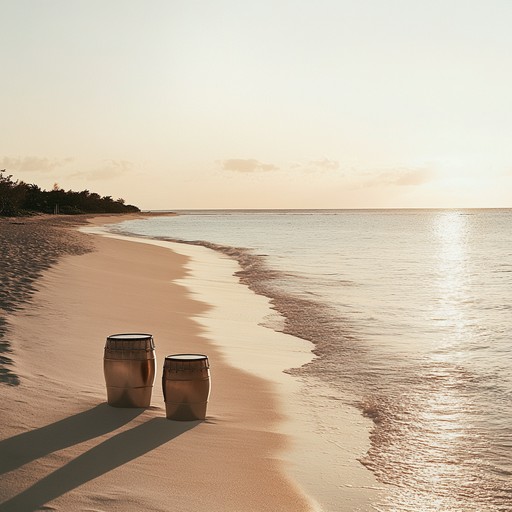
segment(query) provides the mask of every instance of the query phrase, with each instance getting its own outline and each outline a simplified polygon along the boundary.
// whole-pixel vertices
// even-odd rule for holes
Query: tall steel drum
[[[208,400],[210,392],[210,377],[209,362],[206,355],[198,354],[176,354],[165,357],[162,379],[162,384],[166,410],[166,418],[180,421],[205,420]]]
[[[107,401],[109,405],[116,407],[127,407],[146,408],[150,406],[152,390],[155,379],[155,348],[152,334],[128,333],[126,334],[114,334],[107,338],[104,351],[104,370],[107,392]]]

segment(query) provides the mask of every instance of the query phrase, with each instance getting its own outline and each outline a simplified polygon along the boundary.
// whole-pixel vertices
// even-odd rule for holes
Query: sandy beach
[[[305,362],[311,356],[308,344],[257,325],[270,313],[266,301],[233,282],[224,287],[225,274],[234,263],[225,257],[220,267],[212,260],[205,261],[206,275],[196,276],[204,290],[195,289],[188,265],[193,250],[195,258],[210,258],[208,249],[184,246],[179,252],[169,250],[168,244],[153,245],[94,234],[95,227],[110,221],[108,217],[93,218],[87,233],[77,231],[84,220],[41,219],[12,222],[3,230],[4,252],[10,246],[11,274],[1,298],[5,362],[2,385],[0,459],[0,511],[58,510],[63,511],[204,511],[309,511],[321,508],[302,483],[320,489],[319,481],[332,470],[301,467],[301,455],[317,447],[308,432],[304,409],[301,422],[298,402],[287,398],[298,393],[299,383],[281,370]],[[120,409],[107,406],[103,366],[103,349],[107,335],[124,332],[151,332],[156,343],[157,373],[150,409]],[[212,388],[206,421],[178,422],[166,420],[161,385],[161,368],[166,354],[191,352],[207,354],[211,364]],[[344,473],[335,475],[339,510],[364,510],[379,490],[371,477],[354,459],[363,448],[355,431],[362,428],[355,419],[351,436],[345,436],[346,460],[340,462]],[[35,233],[54,242],[39,251]],[[13,242],[22,231],[24,252]],[[253,301],[250,308],[240,306],[245,299]],[[324,486],[332,487],[327,475]],[[278,340],[280,348],[270,351]]]
[[[93,250],[79,256],[64,257],[40,277],[29,301],[7,317],[12,361],[11,372],[18,376],[19,385],[4,386],[1,413],[2,418],[0,510],[124,510],[310,510],[306,498],[286,477],[275,455],[286,446],[286,440],[272,430],[278,419],[275,393],[266,382],[227,365],[218,352],[204,337],[199,326],[191,317],[208,307],[190,297],[186,289],[173,282],[183,276],[185,258],[162,248],[94,236]],[[116,409],[106,405],[102,361],[105,338],[113,332],[152,332],[157,347],[158,371],[150,409]],[[160,368],[164,355],[182,352],[207,353],[212,367],[212,397],[206,422],[175,422],[166,420],[162,394],[159,384]],[[91,237],[84,236],[84,248]]]

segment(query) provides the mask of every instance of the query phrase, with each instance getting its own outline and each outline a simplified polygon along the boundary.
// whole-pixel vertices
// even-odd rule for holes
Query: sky
[[[56,182],[63,190],[90,190],[146,209],[245,208],[461,208],[512,207],[512,0],[495,0],[219,0],[0,0],[2,27],[0,34],[0,167],[16,178],[50,190]]]

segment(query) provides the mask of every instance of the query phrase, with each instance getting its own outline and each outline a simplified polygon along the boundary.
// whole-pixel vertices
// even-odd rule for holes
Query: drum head
[[[122,340],[130,341],[147,340],[152,338],[152,334],[134,333],[128,333],[124,334],[118,334],[110,335],[107,339],[111,340],[124,341]]]
[[[197,361],[204,360],[208,359],[206,355],[200,354],[173,354],[175,355],[170,355],[165,358],[166,359],[178,361]]]

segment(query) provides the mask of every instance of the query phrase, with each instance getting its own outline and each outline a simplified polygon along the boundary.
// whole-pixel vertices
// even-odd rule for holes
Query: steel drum
[[[115,334],[107,337],[104,353],[104,370],[107,392],[107,401],[109,405],[116,407],[127,407],[146,408],[150,405],[152,390],[155,379],[155,348],[152,334],[128,333],[126,334]]]
[[[162,379],[162,384],[166,410],[166,417],[172,420],[185,421],[205,419],[208,400],[210,392],[210,377],[209,362],[206,355],[198,354],[178,354],[165,357]]]

